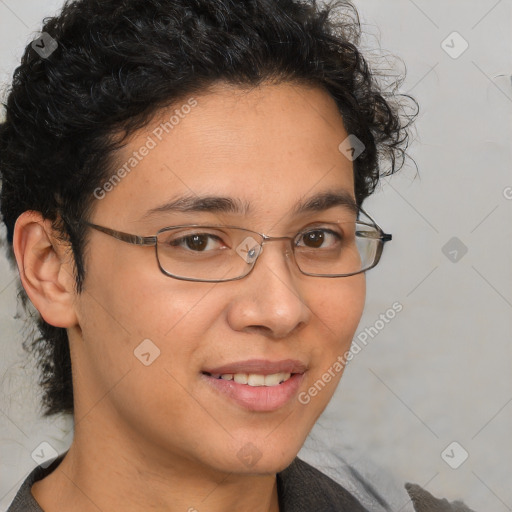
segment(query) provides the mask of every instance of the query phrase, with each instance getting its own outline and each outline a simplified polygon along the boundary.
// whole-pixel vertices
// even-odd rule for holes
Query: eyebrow
[[[251,212],[251,207],[249,203],[236,198],[219,196],[191,196],[187,195],[175,199],[149,210],[144,214],[144,218],[161,213],[178,212],[185,213],[196,212],[227,213],[245,216]],[[305,200],[299,201],[295,206],[291,215],[299,215],[311,212],[317,212],[340,206],[347,208],[352,212],[358,214],[359,208],[353,197],[345,190],[319,193]]]

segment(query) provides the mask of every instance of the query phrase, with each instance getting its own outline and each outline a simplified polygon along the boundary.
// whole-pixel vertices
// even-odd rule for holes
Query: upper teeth
[[[221,378],[224,380],[233,380],[237,383],[243,384],[247,384],[250,386],[275,386],[287,380],[291,377],[291,373],[283,373],[283,372],[269,375],[251,374],[240,373],[232,374],[212,374],[212,377],[217,378]]]

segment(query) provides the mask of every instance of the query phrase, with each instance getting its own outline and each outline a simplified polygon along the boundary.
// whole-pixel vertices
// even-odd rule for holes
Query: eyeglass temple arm
[[[85,224],[97,230],[124,242],[141,246],[153,246],[157,244],[157,236],[151,236],[145,237],[131,234],[115,230],[85,221]],[[392,235],[384,232],[381,227],[377,224],[371,216],[361,209],[366,216],[378,227],[382,234],[380,238],[383,242],[389,241],[392,239]],[[363,231],[358,236],[364,236]]]
[[[386,233],[383,230],[373,218],[361,207],[359,207],[359,210],[365,214],[374,224],[380,230],[382,234],[381,238],[382,242],[386,242],[392,240],[392,234]]]
[[[89,222],[85,222],[88,226],[124,242],[129,243],[134,245],[145,246],[152,246],[156,245],[157,241],[157,236],[151,236],[145,237],[126,233],[115,230],[94,224]]]

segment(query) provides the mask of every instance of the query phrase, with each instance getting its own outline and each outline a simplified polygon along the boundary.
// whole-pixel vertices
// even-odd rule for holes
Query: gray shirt
[[[276,475],[279,501],[280,512],[371,512],[360,504],[357,499],[339,484],[306,462],[296,457],[290,466]],[[62,460],[67,453],[63,453],[45,468],[38,466],[29,474],[18,491],[7,512],[44,512],[31,493],[31,487],[35,482],[44,478],[54,470]],[[459,502],[449,503],[445,500],[438,500],[419,486],[414,484],[406,484],[406,489],[412,499],[416,512],[474,512]]]

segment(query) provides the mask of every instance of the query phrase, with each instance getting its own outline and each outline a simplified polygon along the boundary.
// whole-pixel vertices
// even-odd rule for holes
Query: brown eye
[[[187,235],[177,234],[179,235],[173,235],[165,242],[168,248],[178,248],[196,252],[209,252],[220,248],[224,245],[221,238],[211,233],[192,233]]]
[[[312,229],[301,233],[298,238],[296,245],[297,247],[302,248],[330,250],[339,248],[343,240],[343,235],[331,229],[325,228]]]
[[[186,246],[190,249],[197,251],[201,251],[207,246],[208,242],[208,237],[204,235],[194,235],[184,239]]]
[[[304,234],[302,238],[306,246],[310,247],[317,248],[321,247],[325,240],[325,236],[324,232],[320,230],[312,231]]]

